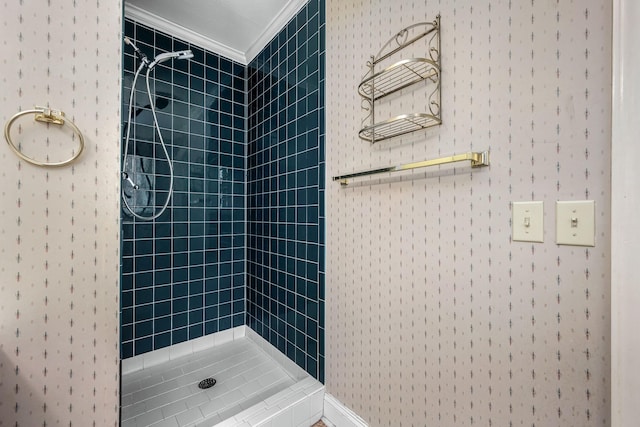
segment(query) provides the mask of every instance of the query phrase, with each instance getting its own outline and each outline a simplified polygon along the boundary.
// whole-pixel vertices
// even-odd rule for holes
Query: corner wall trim
[[[330,423],[338,427],[369,427],[365,420],[363,419],[330,394],[325,392],[324,403],[324,418]]]

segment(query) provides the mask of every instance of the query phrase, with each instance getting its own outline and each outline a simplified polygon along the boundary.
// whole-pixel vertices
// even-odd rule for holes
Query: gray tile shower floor
[[[156,427],[211,426],[220,421],[233,416],[294,384],[294,379],[279,365],[257,345],[247,338],[243,338],[170,361],[163,364],[124,375],[122,379],[122,403],[121,426],[126,427],[152,426]],[[213,387],[203,390],[198,387],[199,381],[211,377],[215,378],[217,382]]]

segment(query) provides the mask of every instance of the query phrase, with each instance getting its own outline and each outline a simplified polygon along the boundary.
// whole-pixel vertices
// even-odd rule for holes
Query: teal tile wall
[[[141,221],[122,211],[122,231],[121,356],[125,358],[240,325],[245,324],[245,163],[246,139],[245,66],[222,57],[130,20],[125,20],[125,33],[150,59],[161,52],[191,49],[195,56],[190,60],[173,60],[157,66],[152,83],[159,122],[173,162],[175,174],[173,198],[167,211],[155,221]],[[129,157],[137,171],[142,197],[136,196],[138,213],[150,217],[164,201],[169,182],[168,169],[152,126],[148,99],[141,80],[136,86],[137,92],[132,117],[132,140],[129,145]],[[133,74],[139,63],[130,46],[124,46],[123,129],[126,129],[129,94]],[[123,184],[126,198],[133,191]]]
[[[190,100],[183,105],[169,102],[166,131],[176,171],[176,189],[170,211],[152,223],[137,221],[123,213],[123,246],[121,324],[122,358],[128,357],[245,323],[320,381],[324,381],[324,224],[325,136],[324,115],[325,1],[311,0],[249,65],[245,67],[129,20],[125,22],[125,32],[150,57],[160,52],[191,48],[196,56],[190,61],[175,61],[157,70],[158,86],[168,94]],[[129,99],[127,83],[137,64],[132,52],[125,50],[124,100]],[[154,141],[139,140],[137,146],[140,165],[158,149]],[[155,162],[156,172],[163,162]],[[164,183],[156,176],[153,183]]]
[[[248,217],[247,242],[247,324],[317,379],[324,381],[324,190],[325,155],[324,138],[324,1],[311,0],[248,66],[249,125],[248,129],[247,212]]]

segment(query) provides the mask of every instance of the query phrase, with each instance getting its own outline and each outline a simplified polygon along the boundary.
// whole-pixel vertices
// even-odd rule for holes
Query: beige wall
[[[18,159],[3,142],[0,149],[0,313],[0,425],[13,426],[106,426],[118,424],[118,375],[119,161],[121,2],[83,1],[76,2],[12,1],[0,5],[0,32],[2,43],[0,90],[0,116],[3,125],[14,114],[41,104],[62,110],[80,128],[86,139],[86,150],[72,166],[54,169],[36,167]],[[13,140],[22,142],[24,152],[40,159],[65,160],[77,145],[65,128],[36,123],[30,115],[12,126]]]
[[[374,426],[425,425],[485,425],[588,426],[610,424],[610,225],[611,3],[605,0],[512,2],[490,0],[472,1],[327,1],[327,294],[326,317],[327,390]],[[443,124],[439,128],[372,147],[356,137],[363,114],[356,90],[367,60],[393,33],[414,22],[433,19],[439,12],[442,16],[442,84]],[[373,178],[345,188],[329,180],[332,175],[475,150],[491,149],[492,167],[473,171],[465,165],[408,173],[399,178]],[[596,245],[593,249],[555,245],[555,200],[596,200]],[[545,201],[545,243],[511,242],[511,201]],[[424,109],[424,92],[419,88],[380,105],[389,116]]]

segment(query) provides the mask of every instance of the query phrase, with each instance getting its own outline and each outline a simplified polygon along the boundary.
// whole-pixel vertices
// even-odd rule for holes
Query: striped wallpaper
[[[18,159],[3,142],[0,147],[0,308],[0,426],[118,426],[119,397],[118,316],[119,264],[119,156],[121,5],[120,1],[29,2],[21,0],[0,4],[2,51],[0,87],[0,116],[3,125],[14,113],[41,105],[63,110],[84,134],[86,147],[79,159],[70,166],[51,169],[37,167]],[[13,124],[11,134],[24,153],[42,160],[59,161],[69,158],[79,142],[72,138],[68,128],[34,122],[33,116],[25,116]]]
[[[395,175],[361,179],[347,187],[327,181],[327,251],[326,354],[327,390],[374,426],[469,426],[473,425],[586,426],[609,425],[610,294],[609,290],[611,3],[605,0],[516,2],[492,0],[327,1],[327,176],[471,151],[491,150],[491,167],[472,170],[468,165],[445,166]],[[356,89],[366,70],[365,63],[396,31],[416,22],[432,20],[441,13],[442,37],[442,126],[372,146],[356,137],[364,113]],[[555,200],[596,200],[596,247],[590,248],[555,245]],[[513,242],[511,238],[511,201],[544,201],[544,243]],[[419,86],[380,104],[376,114],[383,118],[425,109],[425,89]],[[420,54],[418,45],[409,54]]]

